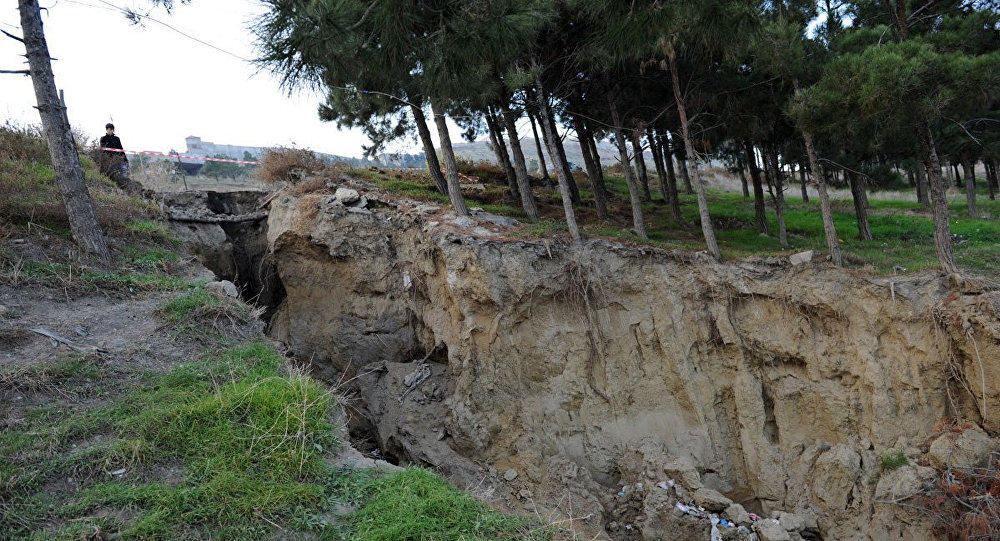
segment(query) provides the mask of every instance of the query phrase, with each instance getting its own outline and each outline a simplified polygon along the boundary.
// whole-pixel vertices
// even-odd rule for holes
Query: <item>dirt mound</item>
[[[437,207],[361,191],[364,209],[336,198],[331,187],[299,197],[281,193],[272,200],[267,237],[286,295],[272,323],[274,334],[337,381],[357,377],[361,413],[375,428],[367,434],[405,459],[442,467],[445,442],[453,464],[470,459],[479,469],[465,475],[467,484],[479,475],[504,495],[509,507],[546,510],[582,531],[654,538],[691,514],[671,518],[675,501],[693,501],[699,488],[711,489],[758,515],[773,516],[793,536],[845,539],[864,531],[867,538],[929,538],[932,526],[921,512],[875,496],[883,456],[920,445],[944,416],[968,418],[994,438],[999,432],[1000,376],[999,293],[957,286],[932,274],[874,279],[817,262],[794,266],[782,258],[717,263],[700,253],[653,251],[594,241],[578,248],[557,243],[506,240],[507,226],[483,217],[457,218]],[[435,382],[411,392],[406,378],[425,357]]]

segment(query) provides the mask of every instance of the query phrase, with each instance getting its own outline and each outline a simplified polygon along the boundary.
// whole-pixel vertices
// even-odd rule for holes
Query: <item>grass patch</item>
[[[376,480],[363,487],[366,503],[351,519],[356,530],[353,539],[361,541],[385,541],[407,539],[465,540],[492,539],[547,539],[549,534],[548,530],[533,528],[531,522],[494,511],[447,483],[439,477],[423,469],[411,468]]]
[[[328,461],[341,448],[331,419],[335,401],[328,391],[306,375],[286,369],[282,357],[261,342],[250,342],[215,352],[164,372],[136,373],[117,383],[128,389],[95,406],[50,404],[25,410],[21,423],[0,429],[0,529],[0,538],[75,538],[98,531],[128,539],[313,537],[321,539],[517,539],[546,537],[545,532],[531,530],[525,520],[496,513],[426,470],[407,470],[384,478],[372,470],[334,470]],[[90,368],[68,361],[47,369],[63,383],[95,375]],[[356,515],[340,515],[344,503],[360,508]],[[105,378],[105,384],[114,387],[116,382]]]
[[[908,464],[909,462],[902,450],[890,452],[882,455],[879,463],[881,472],[888,472]]]

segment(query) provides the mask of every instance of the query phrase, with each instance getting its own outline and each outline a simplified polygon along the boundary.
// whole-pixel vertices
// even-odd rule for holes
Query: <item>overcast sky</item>
[[[192,40],[149,20],[142,26],[133,25],[107,4],[148,10],[149,3],[143,0],[42,0],[44,27],[50,50],[57,87],[65,90],[71,124],[94,138],[103,134],[103,124],[113,120],[126,149],[166,151],[172,149],[184,150],[184,137],[195,134],[211,142],[259,146],[294,145],[346,156],[360,156],[364,136],[357,131],[338,131],[334,125],[319,122],[316,113],[319,96],[304,91],[288,97],[271,74],[258,72],[256,66]],[[246,27],[263,10],[255,0],[194,0],[189,5],[178,5],[170,15],[160,10],[152,11],[153,17],[242,58],[254,58],[253,37]],[[8,118],[20,123],[39,123],[32,86],[28,77],[0,74],[0,123]],[[0,35],[0,69],[19,69],[24,66],[23,45]],[[0,28],[20,35],[16,3],[5,1],[0,9]],[[391,151],[414,151],[419,147],[412,140]],[[453,126],[452,139],[458,141],[458,131]]]

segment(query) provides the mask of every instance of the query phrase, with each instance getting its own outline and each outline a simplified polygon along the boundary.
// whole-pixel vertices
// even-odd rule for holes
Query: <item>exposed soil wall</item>
[[[678,498],[689,498],[700,487],[715,489],[759,514],[788,509],[816,522],[814,534],[829,539],[929,539],[931,527],[920,513],[876,497],[880,456],[901,449],[921,460],[917,446],[932,435],[932,427],[946,416],[971,418],[993,436],[1000,434],[1000,295],[929,274],[887,278],[868,277],[819,262],[793,266],[785,258],[716,263],[703,254],[663,252],[592,241],[578,248],[555,241],[513,242],[486,216],[472,220],[450,217],[439,208],[367,194],[362,206],[322,191],[301,196],[280,195],[272,201],[266,237],[286,293],[271,328],[301,359],[311,359],[336,382],[357,376],[359,403],[382,446],[407,459],[497,480],[506,505],[544,508],[563,518],[575,514],[574,528],[623,538],[680,535],[669,502],[644,488],[630,505],[615,494],[621,485],[676,479]],[[426,357],[431,375],[410,390],[419,362]]]

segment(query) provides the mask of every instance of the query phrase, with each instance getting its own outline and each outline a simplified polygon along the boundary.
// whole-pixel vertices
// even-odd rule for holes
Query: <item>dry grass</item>
[[[287,182],[296,183],[313,176],[317,176],[331,169],[336,170],[336,166],[328,164],[318,157],[311,151],[303,149],[287,148],[280,148],[267,151],[260,160],[259,175],[262,180],[269,184],[278,184]]]
[[[0,216],[4,221],[15,224],[38,224],[54,230],[64,230],[68,228],[68,221],[46,144],[39,130],[31,127],[23,128],[8,124],[0,127]],[[81,156],[87,185],[94,200],[98,219],[107,234],[128,234],[127,223],[147,219],[157,215],[158,210],[152,203],[123,191],[110,180],[99,172],[93,160],[86,156]]]

